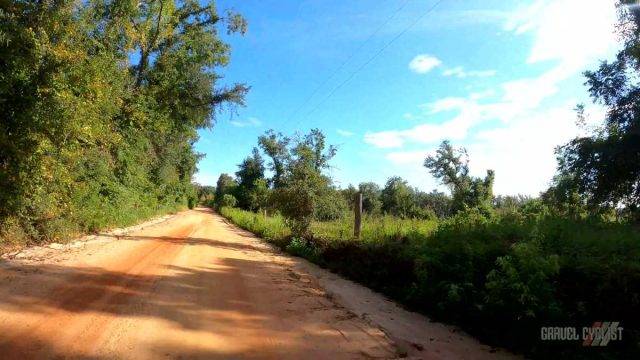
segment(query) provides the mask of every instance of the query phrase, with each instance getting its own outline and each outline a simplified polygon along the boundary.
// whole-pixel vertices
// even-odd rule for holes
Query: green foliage
[[[224,173],[219,176],[217,181],[215,189],[216,189],[214,199],[216,206],[220,206],[224,196],[228,194],[231,195],[235,193],[238,185],[235,179],[233,179],[229,174]]]
[[[260,209],[267,210],[270,206],[269,201],[271,197],[271,191],[268,186],[268,181],[263,178],[254,180],[253,185],[249,191],[248,196],[248,208],[255,211]]]
[[[291,229],[293,234],[298,237],[310,237],[309,228],[315,212],[318,200],[323,189],[328,187],[329,183],[328,179],[324,177],[313,169],[303,164],[298,163],[292,167],[291,175],[286,181],[285,185],[274,190],[273,197],[274,206],[290,223]]]
[[[496,260],[497,268],[491,270],[487,276],[486,288],[487,292],[487,303],[494,307],[496,311],[505,311],[512,314],[518,320],[529,318],[549,318],[559,311],[557,302],[554,298],[554,288],[550,280],[558,275],[559,271],[558,255],[552,255],[544,254],[539,244],[535,242],[514,244],[510,254],[500,257]]]
[[[640,220],[640,83],[638,79],[640,56],[640,14],[635,3],[621,0],[619,30],[625,45],[618,53],[615,61],[603,61],[596,71],[589,71],[585,73],[590,94],[593,100],[607,108],[605,123],[590,136],[578,137],[558,149],[559,171],[562,181],[570,181],[573,186],[588,202],[591,207],[600,207],[615,208],[622,205],[629,209],[635,219]],[[578,105],[578,121],[584,122],[584,105]]]
[[[434,190],[429,193],[421,192],[417,192],[416,197],[417,206],[422,209],[426,209],[432,211],[437,217],[442,218],[446,217],[451,215],[452,202],[450,197],[444,193]]]
[[[414,218],[427,219],[435,217],[435,213],[432,209],[425,207],[420,207],[418,203],[420,192],[408,185],[407,181],[399,177],[390,177],[385,186],[380,193],[381,207],[384,213],[404,218]]]
[[[221,198],[219,205],[221,207],[236,207],[237,203],[237,199],[231,194],[224,194]]]
[[[240,209],[228,207],[224,207],[219,210],[220,214],[242,228],[250,231],[270,242],[284,248],[289,242],[292,233],[286,224],[286,220],[281,216],[277,214],[270,216],[266,216],[263,214],[258,214]]]
[[[257,148],[253,148],[252,156],[247,157],[242,163],[238,165],[239,169],[236,173],[238,184],[235,193],[238,199],[238,204],[241,208],[254,211],[258,210],[261,204],[260,201],[264,201],[266,183],[264,183],[264,162]],[[255,187],[263,187],[259,189]]]
[[[302,238],[292,238],[288,245],[284,248],[287,252],[293,255],[305,258],[311,260],[319,261],[318,256],[318,250],[309,240]]]
[[[412,191],[407,182],[399,177],[391,177],[387,182],[381,193],[382,208],[385,213],[392,214],[404,218],[409,217],[414,204]]]
[[[469,208],[481,208],[486,212],[490,211],[493,198],[493,190],[494,174],[493,170],[487,170],[487,176],[483,179],[469,176],[468,161],[468,155],[466,149],[462,148],[458,149],[453,148],[448,141],[443,141],[436,152],[435,156],[429,156],[425,159],[424,166],[429,169],[430,173],[444,184],[450,188],[453,196],[452,207],[453,212],[459,211]]]
[[[382,209],[381,192],[380,188],[376,183],[370,182],[364,182],[359,184],[358,189],[362,194],[362,205],[364,213],[373,214],[379,214]],[[350,201],[354,201],[352,196]]]
[[[0,7],[0,106],[3,118],[0,124],[0,233],[3,241],[19,242],[58,239],[77,232],[94,231],[105,227],[126,225],[152,215],[194,205],[196,196],[191,181],[199,157],[192,149],[199,128],[210,126],[217,111],[226,106],[242,103],[246,87],[238,84],[228,88],[217,86],[217,68],[228,64],[230,48],[217,36],[221,26],[233,31],[244,31],[243,20],[234,14],[218,16],[213,3],[202,5],[196,0],[134,3],[130,1],[76,1],[62,0],[54,2],[12,1]],[[129,61],[133,58],[140,59],[136,64]]]
[[[329,221],[339,219],[343,217],[349,211],[349,207],[344,197],[337,191],[331,188],[328,188],[321,192],[316,201],[314,208],[314,219],[321,221]]]
[[[540,326],[588,326],[596,319],[620,319],[625,321],[625,340],[616,351],[629,355],[640,352],[637,343],[638,333],[634,325],[640,313],[640,247],[637,230],[626,224],[606,222],[595,218],[570,220],[540,211],[540,202],[526,201],[521,208],[530,210],[488,216],[478,209],[468,209],[439,222],[383,216],[364,216],[361,240],[352,239],[353,218],[312,223],[313,240],[298,238],[291,240],[286,220],[279,216],[272,217],[224,208],[222,214],[242,227],[260,235],[268,233],[268,239],[293,254],[303,257],[369,286],[437,319],[456,323],[488,342],[510,347],[533,357],[560,354],[571,357],[580,357],[581,352],[573,343],[553,344],[538,342]]]
[[[259,144],[271,159],[270,168],[274,173],[274,177],[270,182],[274,188],[269,200],[273,205],[288,221],[295,236],[305,238],[309,237],[309,228],[314,217],[326,219],[332,219],[341,215],[347,207],[338,194],[331,186],[331,179],[321,172],[329,167],[328,163],[338,150],[332,146],[326,147],[324,134],[319,129],[312,129],[310,133],[292,140],[270,130],[264,135],[259,138]]]
[[[215,186],[205,186],[197,184],[196,186],[197,190],[197,195],[198,203],[207,206],[213,206],[216,190]]]
[[[274,174],[270,184],[275,188],[280,188],[283,184],[287,169],[286,168],[290,160],[290,153],[289,146],[291,139],[283,135],[272,130],[268,130],[265,134],[259,137],[258,142],[262,150],[269,156],[271,160],[269,168]]]

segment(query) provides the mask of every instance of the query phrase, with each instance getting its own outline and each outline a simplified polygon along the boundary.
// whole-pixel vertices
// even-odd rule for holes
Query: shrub
[[[348,206],[343,196],[336,191],[330,190],[318,197],[315,204],[314,211],[314,219],[321,221],[327,221],[339,219],[345,215],[348,211]]]
[[[516,320],[530,318],[548,318],[559,311],[558,305],[554,298],[554,288],[551,282],[559,272],[559,259],[557,254],[544,254],[537,242],[515,243],[509,254],[498,258],[496,262],[496,268],[490,271],[487,277],[486,287],[487,293],[487,305],[491,306],[498,312],[511,313]]]
[[[237,201],[235,197],[233,195],[229,194],[224,194],[222,197],[222,198],[219,205],[221,207],[234,207],[237,205]]]
[[[638,346],[640,314],[640,238],[636,230],[626,224],[604,222],[599,219],[572,220],[547,214],[543,211],[515,212],[488,215],[479,209],[468,209],[439,222],[391,217],[364,217],[361,239],[352,239],[353,216],[327,222],[314,222],[311,227],[313,240],[298,238],[288,241],[290,233],[282,216],[268,217],[225,207],[223,214],[242,227],[260,234],[267,233],[268,239],[294,255],[301,256],[379,291],[437,319],[458,324],[485,341],[521,351],[532,357],[541,357],[561,354],[566,357],[599,357],[605,353],[586,352],[574,343],[553,344],[537,342],[541,326],[589,326],[596,320],[622,320],[625,334],[621,343],[610,350],[612,354],[629,358],[640,352]]]

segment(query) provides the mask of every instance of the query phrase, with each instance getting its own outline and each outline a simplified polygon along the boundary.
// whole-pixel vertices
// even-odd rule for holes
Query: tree
[[[585,73],[590,94],[593,100],[607,108],[605,121],[591,136],[577,137],[557,150],[559,175],[558,179],[565,183],[570,182],[571,187],[583,195],[591,208],[600,207],[614,208],[622,205],[638,216],[640,205],[640,82],[638,77],[640,66],[640,10],[633,1],[625,0],[620,3],[619,9],[620,19],[618,27],[624,39],[623,49],[618,52],[615,60],[602,62],[597,70]],[[578,120],[584,120],[584,105],[578,105]]]
[[[252,155],[246,158],[242,163],[238,165],[239,169],[236,173],[236,177],[238,180],[238,184],[236,192],[239,207],[249,210],[258,210],[259,204],[255,203],[252,198],[256,194],[253,194],[255,187],[260,185],[259,180],[264,179],[264,162],[257,148],[253,148]]]
[[[242,84],[220,86],[220,69],[229,63],[230,48],[219,36],[220,30],[243,33],[247,24],[239,15],[232,13],[218,14],[213,2],[163,0],[81,1],[59,0],[55,1],[11,1],[0,7],[0,106],[3,118],[0,124],[0,236],[22,233],[30,239],[55,238],[71,232],[95,230],[106,226],[133,222],[140,217],[194,203],[195,189],[191,182],[199,156],[193,149],[198,129],[212,125],[218,112],[226,107],[242,105],[248,87]]]
[[[207,205],[211,203],[213,200],[215,196],[216,189],[214,186],[198,185],[197,186],[197,195],[199,203]]]
[[[355,197],[359,190],[355,188],[351,183],[347,188],[343,189],[340,191],[342,195],[348,206],[349,210],[354,211]]]
[[[440,218],[443,218],[451,215],[452,199],[447,195],[434,189],[431,193],[418,192],[417,197],[417,203],[419,207],[433,211],[436,216]]]
[[[305,135],[302,140],[299,140],[297,144],[293,149],[292,153],[298,157],[298,161],[308,162],[307,165],[319,172],[329,167],[328,163],[337,154],[337,148],[331,145],[326,149],[325,136],[319,129],[312,129],[309,134]]]
[[[487,170],[487,176],[483,179],[470,176],[468,166],[468,155],[466,149],[462,148],[456,149],[452,147],[449,141],[443,141],[434,156],[428,156],[425,160],[424,165],[434,177],[440,180],[442,184],[448,186],[451,190],[453,199],[452,204],[453,211],[459,211],[468,208],[481,208],[490,211],[493,198],[493,190],[494,174],[493,170]]]
[[[231,194],[224,194],[222,197],[220,203],[219,201],[219,206],[222,207],[235,207],[237,203],[237,201],[235,197]]]
[[[382,210],[386,213],[405,218],[410,217],[415,206],[413,190],[409,186],[406,180],[399,177],[390,177],[381,192]]]
[[[273,161],[283,161],[279,178],[274,177],[274,192],[273,197],[276,207],[289,222],[294,236],[310,238],[310,227],[313,217],[317,214],[318,208],[324,197],[334,195],[335,191],[331,185],[331,179],[323,174],[323,170],[329,167],[328,161],[336,154],[336,149],[332,146],[326,147],[324,134],[315,128],[307,135],[299,138],[289,147],[279,148],[283,145],[288,145],[289,141],[282,141],[283,137],[279,136],[269,137],[268,144],[276,145],[277,149],[276,156],[272,156]]]
[[[224,173],[219,176],[216,184],[215,201],[217,206],[221,206],[221,202],[226,194],[232,195],[235,191],[237,184],[236,180],[229,175]]]
[[[370,214],[377,214],[381,212],[382,208],[382,202],[380,199],[381,194],[381,190],[379,186],[375,183],[371,182],[364,182],[359,184],[359,190],[362,194],[363,200],[363,212]]]
[[[266,211],[269,206],[269,202],[271,194],[271,190],[269,189],[267,180],[263,178],[260,178],[255,180],[251,189],[248,197],[249,201],[248,201],[250,209],[255,211],[262,210]]]
[[[347,201],[340,192],[332,187],[329,187],[322,189],[317,197],[314,207],[314,219],[320,221],[329,221],[338,219],[344,216],[349,209],[349,206]]]
[[[288,147],[291,140],[280,133],[275,133],[275,130],[270,129],[263,135],[259,137],[258,142],[263,151],[271,158],[271,162],[269,166],[270,170],[274,173],[273,177],[270,182],[274,188],[278,188],[282,186],[286,173],[286,167],[290,159],[290,152]]]

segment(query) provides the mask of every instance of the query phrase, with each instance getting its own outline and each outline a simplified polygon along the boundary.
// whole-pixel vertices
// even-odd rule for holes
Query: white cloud
[[[448,139],[459,140],[465,138],[468,130],[474,122],[474,117],[468,117],[464,115],[459,115],[451,120],[441,124],[422,124],[406,130],[395,130],[376,132],[369,132],[365,134],[364,141],[379,148],[399,148],[403,146],[408,142],[421,143],[427,144],[437,142],[443,139]]]
[[[350,137],[354,135],[354,133],[353,132],[341,129],[337,129],[336,132],[340,135],[344,137]]]
[[[257,127],[261,126],[262,122],[258,119],[254,117],[250,117],[245,120],[234,120],[230,121],[231,124],[236,127]]]
[[[461,66],[452,68],[446,69],[443,73],[444,76],[452,76],[460,78],[475,77],[491,77],[496,75],[496,70],[466,70]]]
[[[555,172],[557,164],[554,152],[556,146],[566,143],[582,131],[575,123],[576,114],[572,109],[574,102],[568,101],[565,105],[534,113],[529,116],[522,117],[500,128],[482,131],[476,134],[471,143],[467,146],[470,156],[470,166],[473,173],[478,175],[483,174],[488,169],[496,170],[495,192],[501,194],[516,194],[520,193],[534,195],[539,191],[546,188]],[[603,114],[598,108],[593,107],[588,110],[592,117],[591,121],[601,121]]]
[[[523,194],[536,195],[538,191],[546,188],[556,169],[554,150],[556,146],[567,142],[575,135],[584,132],[575,123],[575,114],[572,109],[574,101],[568,101],[566,104],[519,118],[500,127],[478,132],[465,140],[470,156],[470,169],[473,176],[484,176],[489,168],[496,171],[496,180],[494,189],[497,194]],[[426,170],[423,166],[424,159],[435,151],[437,143],[421,150],[393,151],[384,156],[391,164],[407,171],[407,173],[423,174]],[[601,108],[592,106],[587,109],[589,124],[600,123],[605,115]]]
[[[364,136],[364,141],[375,146],[379,148],[389,148],[400,147],[404,145],[404,141],[399,131],[383,131],[381,132],[367,132]]]
[[[552,66],[538,75],[504,82],[487,91],[470,93],[467,97],[446,97],[421,106],[422,113],[403,115],[416,121],[422,119],[425,123],[406,129],[393,129],[365,134],[364,141],[378,148],[395,148],[384,156],[392,165],[410,172],[421,170],[424,158],[445,138],[468,147],[471,159],[470,167],[473,174],[479,176],[484,175],[487,169],[494,169],[496,173],[495,192],[501,194],[535,194],[547,187],[556,169],[554,148],[586,130],[576,127],[574,107],[577,100],[565,97],[566,103],[548,108],[547,100],[559,96],[562,83],[594,65],[596,61],[611,56],[619,45],[614,33],[616,18],[615,3],[611,1],[554,0],[550,1],[537,1],[531,6],[520,8],[509,16],[505,29],[517,35],[530,34],[533,42],[525,63],[552,62]],[[470,71],[458,67],[443,71],[444,76],[470,77]],[[588,124],[598,123],[604,116],[603,109],[593,106],[588,110],[592,115]],[[473,127],[491,120],[500,120],[497,126],[473,131]],[[448,117],[446,121],[437,123],[431,120],[437,114]],[[402,148],[409,143],[414,145],[412,150]],[[415,144],[423,147],[415,151]]]
[[[417,73],[422,74],[428,73],[430,71],[434,68],[438,66],[442,63],[439,59],[433,56],[426,54],[421,54],[414,57],[409,64],[409,69]]]
[[[615,46],[617,40],[614,30],[614,26],[617,20],[617,15],[614,0],[585,1],[581,0],[538,0],[533,5],[515,10],[505,25],[505,30],[513,32],[517,35],[532,32],[534,36],[534,43],[530,52],[527,62],[532,63],[551,60],[558,60],[574,70],[582,67],[605,54]]]
[[[417,151],[401,151],[391,152],[386,154],[385,158],[397,165],[415,165],[422,164],[429,152],[425,150],[421,150]]]

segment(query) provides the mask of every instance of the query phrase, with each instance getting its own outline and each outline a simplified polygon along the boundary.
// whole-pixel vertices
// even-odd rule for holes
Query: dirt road
[[[108,235],[78,248],[61,250],[42,259],[3,260],[0,265],[0,359],[54,358],[87,359],[127,358],[131,359],[192,358],[221,359],[254,358],[333,359],[415,357],[420,358],[491,358],[507,354],[492,352],[469,337],[401,309],[379,296],[302,261],[281,254],[251,235],[230,225],[206,208],[181,212],[167,221],[121,236]]]

